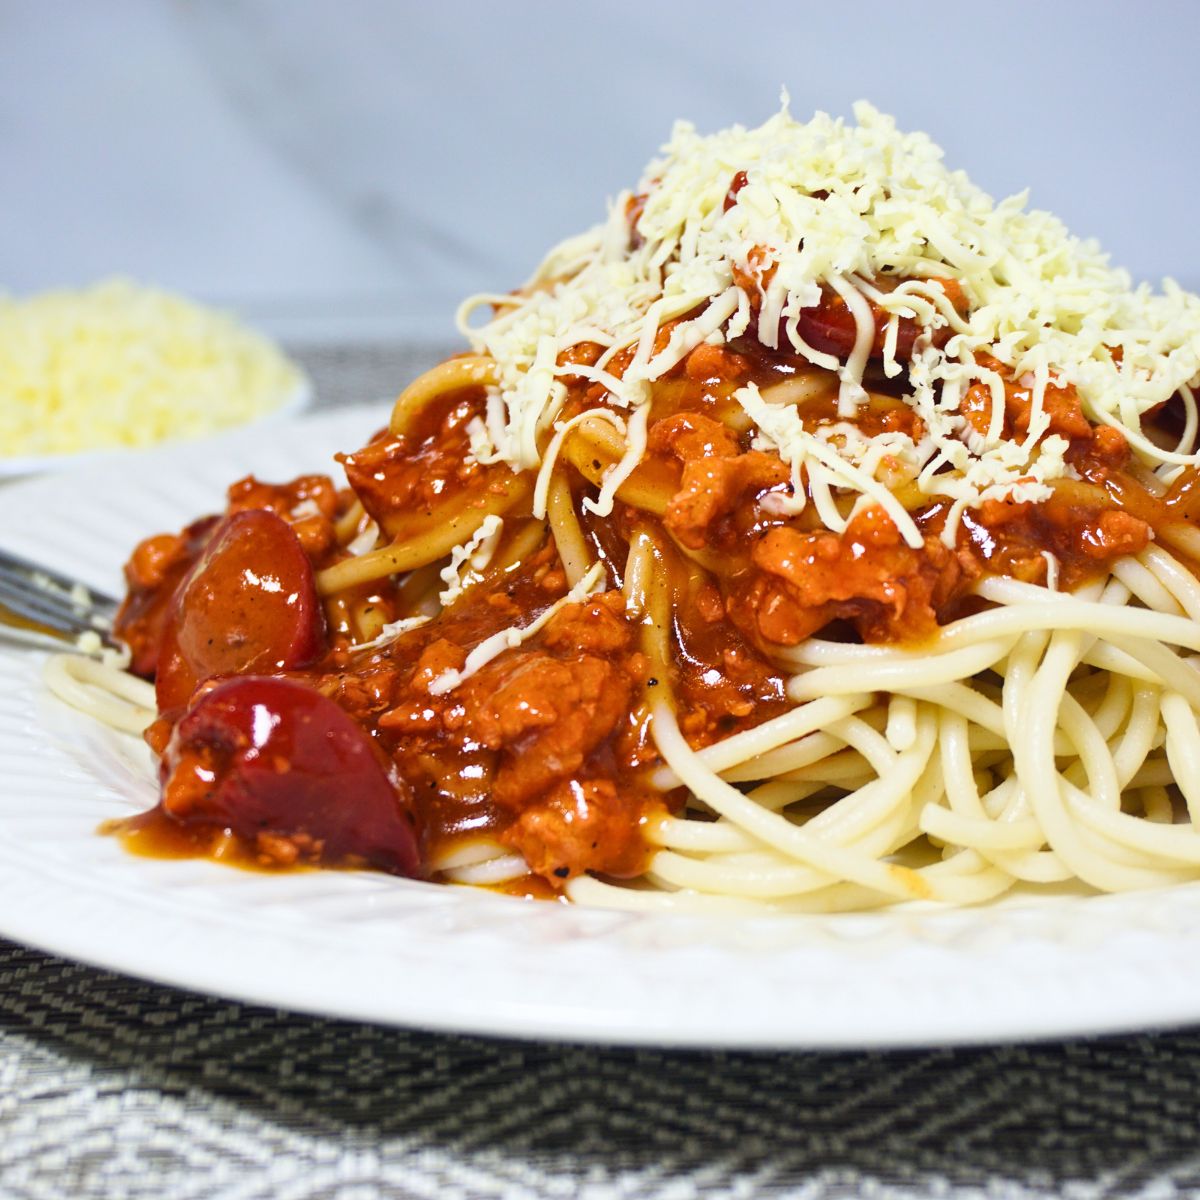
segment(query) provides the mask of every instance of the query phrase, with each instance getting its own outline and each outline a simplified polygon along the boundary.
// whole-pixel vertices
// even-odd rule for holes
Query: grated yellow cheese
[[[301,392],[305,378],[272,342],[223,314],[170,293],[113,279],[79,291],[52,291],[23,300],[0,297],[0,459],[73,453],[84,450],[147,446],[169,439],[199,436],[267,414]]]

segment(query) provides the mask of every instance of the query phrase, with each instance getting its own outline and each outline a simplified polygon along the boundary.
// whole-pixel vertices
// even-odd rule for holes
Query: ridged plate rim
[[[1200,1020],[1200,885],[1115,897],[1047,897],[958,911],[918,910],[836,916],[740,918],[618,913],[539,903],[362,873],[312,872],[278,876],[242,872],[207,863],[136,859],[95,831],[101,821],[143,808],[153,796],[150,760],[139,743],[99,728],[49,697],[41,683],[42,654],[0,645],[0,935],[70,958],[174,986],[298,1011],[449,1032],[677,1047],[866,1048],[1023,1040],[1171,1026]],[[0,488],[0,544],[116,593],[122,561],[137,538],[220,506],[227,483],[250,471],[275,479],[333,466],[332,452],[356,447],[385,420],[385,410],[371,405],[252,428],[201,441],[88,464]]]

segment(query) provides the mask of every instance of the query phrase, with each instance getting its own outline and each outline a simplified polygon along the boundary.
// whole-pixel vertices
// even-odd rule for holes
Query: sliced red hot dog
[[[224,518],[213,531],[204,551],[176,590],[164,631],[156,681],[159,711],[170,712],[186,705],[199,685],[217,676],[251,673],[263,674],[299,668],[317,659],[324,646],[324,620],[311,566],[293,530],[285,521],[267,510],[246,510]]]
[[[160,534],[144,539],[136,548],[125,568],[128,591],[114,622],[114,635],[131,649],[130,671],[144,678],[153,678],[157,670],[163,635],[170,616],[172,599],[181,582],[202,552],[220,518],[211,515],[192,523],[178,535]]]
[[[421,873],[418,845],[406,799],[406,785],[392,772],[368,735],[338,705],[316,690],[292,679],[246,676],[221,682],[203,696],[178,722],[164,754],[162,809],[167,816],[185,827],[232,830],[249,849],[268,847],[267,859],[278,862],[309,861],[362,863],[409,877]]]
[[[831,289],[824,289],[820,305],[800,310],[797,328],[800,337],[812,348],[844,360],[852,353],[857,337],[857,323],[845,300]],[[900,363],[911,359],[914,344],[922,328],[914,319],[904,317],[898,323],[895,356]],[[875,330],[870,352],[871,357],[882,358],[888,322],[891,316],[875,302],[868,300],[874,320]],[[965,295],[956,280],[940,278],[932,281],[940,285],[959,314],[965,314],[967,310]],[[944,346],[954,331],[944,325],[933,331],[932,340],[935,345]],[[891,292],[902,280],[881,278],[873,282],[878,291]],[[781,339],[787,338],[781,325]]]

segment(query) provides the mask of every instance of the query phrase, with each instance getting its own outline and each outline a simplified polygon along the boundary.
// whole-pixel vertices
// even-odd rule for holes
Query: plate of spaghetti
[[[470,298],[458,313],[465,351],[403,387],[390,410],[346,412],[292,424],[269,444],[233,434],[202,456],[150,451],[135,479],[78,472],[71,502],[45,481],[0,496],[34,517],[11,546],[109,583],[124,560],[121,663],[61,655],[36,679],[28,656],[5,658],[14,707],[0,709],[0,755],[58,800],[1,804],[12,886],[28,886],[33,861],[44,906],[0,927],[40,945],[172,982],[326,1012],[458,1029],[689,1044],[897,1044],[1122,1028],[1199,1018],[1200,624],[1200,300],[1173,285],[1142,287],[1022,196],[996,203],[942,163],[937,146],[862,103],[852,120],[775,118],[704,137],[684,123],[599,227],[556,246],[520,290]]]

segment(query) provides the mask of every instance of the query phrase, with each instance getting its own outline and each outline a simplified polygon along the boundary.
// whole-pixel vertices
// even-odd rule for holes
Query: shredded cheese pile
[[[81,291],[50,292],[21,301],[0,297],[0,458],[66,454],[88,449],[147,446],[170,438],[198,436],[263,415],[300,393],[304,377],[271,341],[237,324],[232,318],[168,293],[115,279]]]
[[[718,345],[748,332],[772,348],[783,333],[794,352],[840,376],[839,412],[849,418],[864,395],[862,379],[874,332],[869,299],[888,313],[883,368],[892,378],[908,371],[909,402],[925,427],[919,442],[892,434],[886,447],[859,436],[849,423],[806,432],[793,407],[770,404],[751,386],[737,396],[757,426],[756,444],[776,450],[793,471],[793,495],[781,501],[801,508],[806,478],[823,521],[836,531],[848,524],[833,495],[858,493],[858,504],[883,503],[910,544],[922,544],[913,520],[891,494],[898,468],[925,493],[955,502],[944,536],[952,542],[960,513],[991,498],[1044,499],[1051,481],[1068,473],[1065,438],[1048,434],[1043,398],[1050,383],[1074,385],[1091,420],[1120,427],[1143,459],[1191,463],[1193,456],[1159,449],[1141,433],[1142,415],[1187,388],[1200,378],[1200,300],[1167,280],[1160,294],[1113,268],[1095,242],[1078,240],[1052,214],[1026,210],[1024,194],[996,202],[942,162],[942,151],[923,133],[899,133],[893,119],[860,102],[852,125],[821,113],[805,124],[783,110],[757,129],[734,128],[705,137],[683,122],[638,185],[644,203],[632,231],[629,192],[619,195],[605,224],[556,246],[520,293],[471,297],[460,310],[459,323],[475,350],[497,361],[501,382],[490,390],[486,421],[472,433],[473,453],[482,461],[507,461],[515,470],[536,468],[567,394],[563,375],[583,376],[606,387],[609,404],[645,421],[649,387],[703,341]],[[857,341],[845,363],[805,344],[797,329],[799,311],[819,303],[823,285],[842,296],[856,321]],[[1029,433],[1021,442],[1004,438],[1002,377],[976,360],[986,351],[1033,393]],[[995,399],[990,430],[978,434],[957,410],[967,388],[979,380]],[[598,502],[603,513],[642,453],[630,437],[630,451],[611,471]],[[908,362],[895,359],[899,318],[913,318],[924,329]],[[561,361],[563,351],[586,341],[605,347],[594,367]],[[965,291],[970,315],[959,316],[934,278],[954,278]],[[621,378],[606,370],[617,352],[637,347]],[[871,282],[887,275],[907,280],[891,292],[876,291]],[[472,327],[471,316],[483,304],[496,307],[488,323]],[[662,349],[654,350],[660,327],[681,317]],[[759,278],[757,305],[737,281]],[[942,349],[928,335],[947,325],[952,334]],[[737,172],[746,183],[726,202]]]

